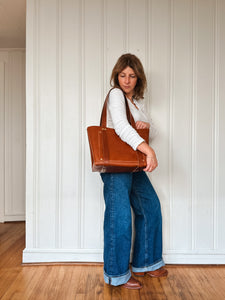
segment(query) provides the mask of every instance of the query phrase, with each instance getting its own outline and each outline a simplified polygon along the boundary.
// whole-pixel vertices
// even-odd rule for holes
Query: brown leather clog
[[[133,277],[129,277],[131,278],[127,281],[128,282],[124,284],[121,286],[128,289],[132,289],[134,290],[143,288],[142,287],[142,286],[140,282],[134,278]]]
[[[163,267],[161,268],[153,271],[141,272],[133,272],[135,276],[143,277],[146,274],[151,277],[155,277],[156,278],[160,277],[164,277],[168,275],[168,271],[164,268]]]

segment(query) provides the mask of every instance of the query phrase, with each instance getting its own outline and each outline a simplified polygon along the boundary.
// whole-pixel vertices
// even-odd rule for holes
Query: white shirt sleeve
[[[142,143],[144,140],[130,124],[127,119],[126,112],[126,107],[123,93],[120,89],[116,88],[110,92],[110,93],[108,101],[108,113],[110,113],[111,120],[112,120],[113,127],[118,135],[122,140],[128,144],[135,150],[137,149],[138,145]]]

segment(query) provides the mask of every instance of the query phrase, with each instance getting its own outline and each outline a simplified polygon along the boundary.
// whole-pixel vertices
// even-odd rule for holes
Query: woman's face
[[[136,85],[137,81],[137,77],[133,69],[128,66],[118,74],[118,78],[119,84],[121,88],[124,92],[128,98],[132,98],[132,97],[134,93],[134,89]]]

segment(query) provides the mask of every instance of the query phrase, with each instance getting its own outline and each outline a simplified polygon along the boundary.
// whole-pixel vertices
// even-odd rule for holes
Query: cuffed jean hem
[[[143,272],[154,271],[160,268],[166,264],[164,263],[163,259],[159,260],[161,261],[158,261],[155,263],[148,266],[142,267],[139,268],[135,267],[132,266],[132,271],[135,272]]]
[[[109,284],[110,285],[116,286],[124,284],[130,279],[131,275],[131,271],[129,270],[128,272],[122,275],[115,276],[113,275],[114,276],[107,275],[104,271],[104,277],[105,283]]]

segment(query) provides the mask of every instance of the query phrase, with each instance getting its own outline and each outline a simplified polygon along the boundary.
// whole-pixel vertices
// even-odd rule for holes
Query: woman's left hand
[[[142,142],[142,143],[138,145],[137,149],[146,155],[146,161],[147,163],[145,168],[144,171],[148,172],[152,172],[158,165],[158,163],[155,152],[154,151],[146,142]]]
[[[145,129],[150,128],[150,124],[146,122],[141,121],[137,121],[135,124],[137,129]]]

